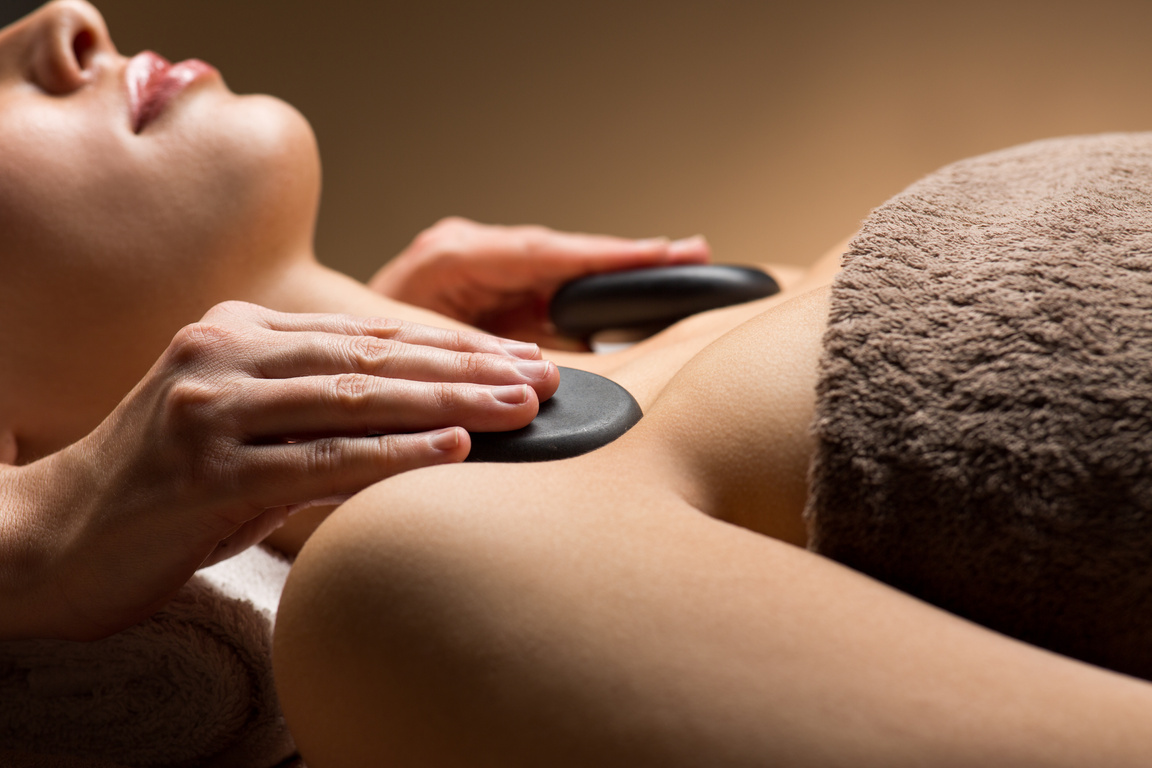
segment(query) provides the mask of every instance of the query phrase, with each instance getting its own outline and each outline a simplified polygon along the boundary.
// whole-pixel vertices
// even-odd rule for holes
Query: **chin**
[[[321,172],[317,141],[309,123],[294,107],[274,97],[259,95],[236,98],[232,108],[212,115],[212,142],[217,144],[210,153],[220,160],[217,169],[219,177],[213,181],[224,204],[213,212],[221,216],[224,228],[244,251],[236,256],[247,260],[261,254],[267,257],[283,256],[287,253],[310,252],[319,200]]]
[[[137,217],[132,245],[117,244],[112,251],[93,255],[90,284],[98,286],[83,306],[86,315],[100,319],[87,325],[97,337],[121,339],[113,365],[101,366],[108,394],[98,402],[97,413],[109,411],[153,363],[182,325],[197,321],[211,306],[229,299],[249,299],[289,262],[310,257],[320,186],[320,165],[316,140],[307,120],[292,106],[269,96],[244,96],[225,100],[197,99],[163,137],[162,162],[152,165],[152,199],[132,198],[146,207]]]

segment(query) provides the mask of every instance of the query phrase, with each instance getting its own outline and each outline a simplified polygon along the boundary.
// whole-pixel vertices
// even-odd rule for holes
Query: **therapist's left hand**
[[[548,317],[548,305],[557,288],[568,281],[594,273],[662,265],[704,263],[710,259],[710,248],[702,236],[673,241],[666,238],[637,240],[598,235],[564,233],[537,226],[493,226],[454,217],[446,218],[420,234],[408,248],[383,267],[368,283],[373,289],[389,297],[436,311],[497,335],[529,341],[553,348],[582,348],[579,342],[558,336]]]

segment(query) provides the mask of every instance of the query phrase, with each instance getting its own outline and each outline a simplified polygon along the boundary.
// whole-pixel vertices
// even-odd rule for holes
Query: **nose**
[[[30,77],[45,91],[54,95],[68,95],[92,81],[101,55],[115,52],[105,21],[97,9],[84,0],[57,0],[46,5],[23,22],[29,25],[30,41]]]

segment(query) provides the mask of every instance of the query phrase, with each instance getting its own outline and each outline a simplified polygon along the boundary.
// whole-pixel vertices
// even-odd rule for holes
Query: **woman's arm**
[[[585,459],[541,465],[462,466],[419,470],[374,487],[345,505],[316,533],[297,561],[281,604],[274,647],[278,687],[288,721],[305,758],[327,766],[359,766],[385,756],[396,766],[884,766],[1145,766],[1152,757],[1152,687],[1051,654],[982,629],[806,551],[705,516],[648,471],[658,455],[604,451]]]

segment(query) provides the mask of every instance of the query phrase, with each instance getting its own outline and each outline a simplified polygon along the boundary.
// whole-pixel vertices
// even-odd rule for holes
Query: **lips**
[[[167,104],[178,94],[198,79],[216,73],[215,68],[199,59],[191,59],[174,64],[154,52],[145,51],[131,58],[127,66],[126,75],[133,132],[139,133],[162,113]]]

